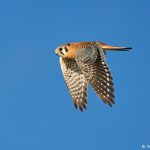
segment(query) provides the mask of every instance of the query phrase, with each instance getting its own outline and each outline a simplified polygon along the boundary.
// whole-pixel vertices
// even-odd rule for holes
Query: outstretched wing
[[[77,51],[76,55],[76,59],[75,59],[79,67],[85,76],[87,80],[91,85],[96,92],[97,94],[103,101],[111,106],[114,102],[115,97],[114,94],[113,81],[111,73],[105,61],[105,56],[100,46],[95,45],[90,47],[81,49]]]
[[[66,83],[72,97],[75,107],[80,109],[82,112],[84,107],[86,110],[87,98],[87,85],[88,85],[87,81],[85,77],[81,71],[78,67],[76,61],[74,60],[70,60],[60,57],[60,63],[62,72]]]

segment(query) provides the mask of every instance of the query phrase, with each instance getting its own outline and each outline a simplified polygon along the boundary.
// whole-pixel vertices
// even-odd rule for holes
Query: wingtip
[[[74,104],[76,110],[79,108],[80,111],[83,112],[85,112],[83,111],[87,109],[85,105],[79,106],[76,105],[78,104]]]

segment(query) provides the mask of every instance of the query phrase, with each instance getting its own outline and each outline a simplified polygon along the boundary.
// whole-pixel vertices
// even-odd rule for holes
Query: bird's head
[[[60,56],[64,58],[68,57],[67,56],[67,54],[69,50],[70,44],[65,44],[63,45],[62,45],[56,48],[55,53]]]

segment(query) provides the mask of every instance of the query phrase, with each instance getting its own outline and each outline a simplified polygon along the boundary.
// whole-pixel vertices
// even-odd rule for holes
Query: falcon
[[[133,48],[127,47],[111,46],[101,42],[91,41],[89,42],[77,42],[65,44],[60,46],[56,48],[56,54],[60,56],[60,64],[63,76],[67,86],[72,98],[74,105],[76,109],[78,108],[82,111],[87,108],[86,107],[87,103],[87,98],[88,84],[90,84],[96,93],[102,100],[102,101],[110,106],[112,106],[115,102],[114,87],[112,75],[106,62],[105,56],[107,50],[118,51],[126,51]]]

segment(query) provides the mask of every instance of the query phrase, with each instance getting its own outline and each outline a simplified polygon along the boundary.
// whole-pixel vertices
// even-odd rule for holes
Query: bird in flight
[[[61,68],[64,78],[65,81],[72,98],[75,108],[79,108],[82,112],[86,108],[87,102],[87,98],[88,84],[90,84],[98,96],[102,99],[104,103],[108,104],[110,106],[115,103],[114,100],[115,99],[113,81],[112,75],[106,62],[105,55],[107,50],[118,51],[126,51],[130,49],[131,49],[131,47],[127,47],[111,46],[101,42],[92,41],[90,42],[77,42],[65,44],[60,46],[56,48],[56,54],[60,56],[60,64]]]

